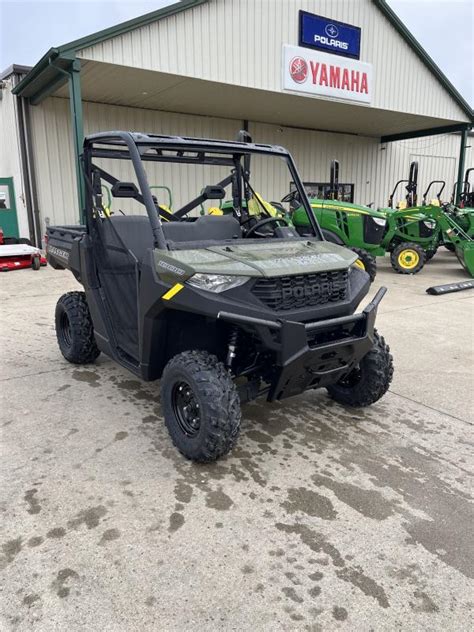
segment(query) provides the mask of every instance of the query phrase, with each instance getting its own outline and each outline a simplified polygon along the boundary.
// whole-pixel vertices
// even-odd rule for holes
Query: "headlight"
[[[387,221],[383,218],[376,217],[372,217],[372,219],[376,224],[381,226],[385,226],[386,222]]]
[[[197,288],[218,293],[243,285],[250,278],[246,276],[220,275],[212,274],[203,274],[197,273],[187,280],[186,283]]]
[[[437,223],[431,220],[424,220],[422,221],[425,226],[430,229],[434,229]]]

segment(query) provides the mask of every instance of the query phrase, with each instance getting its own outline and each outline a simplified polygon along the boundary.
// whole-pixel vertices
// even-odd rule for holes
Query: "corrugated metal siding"
[[[375,206],[384,206],[395,181],[407,176],[409,163],[415,156],[419,161],[420,195],[431,179],[447,179],[446,198],[449,198],[456,173],[460,139],[459,135],[438,136],[380,145],[376,139],[280,127],[250,122],[249,130],[255,141],[285,146],[291,151],[302,179],[308,181],[329,181],[329,162],[336,157],[340,162],[340,181],[355,184],[355,201],[363,204],[375,201]],[[43,222],[47,216],[52,223],[76,223],[79,216],[76,199],[75,177],[68,101],[64,99],[50,98],[31,110],[34,135],[34,147],[38,181],[40,209]],[[216,138],[234,138],[242,123],[235,121],[89,103],[84,103],[85,133],[117,129]],[[176,167],[166,167],[163,172],[150,170],[150,183],[166,184],[172,188],[174,195],[174,207],[178,208],[198,193],[203,183],[202,171],[194,175],[190,169],[186,175]],[[288,175],[281,166],[271,170],[254,162],[254,177],[263,195],[274,200],[280,199],[289,189]],[[130,166],[124,162],[114,166],[114,170],[123,180],[132,178]],[[219,178],[208,169],[206,176],[209,184]],[[472,148],[466,157],[466,168],[473,165]],[[122,208],[128,209],[127,203],[122,203]]]
[[[39,190],[39,204],[43,223],[47,217],[54,224],[78,223],[79,213],[77,202],[71,127],[68,99],[48,98],[42,104],[31,109],[34,134],[34,149]],[[218,119],[90,103],[84,103],[84,126],[86,134],[116,129],[212,138],[234,138],[237,130],[241,128],[241,122],[224,119]],[[203,177],[200,171],[199,175],[190,173],[183,178],[176,167],[152,165],[148,164],[147,169],[150,184],[167,184],[172,189],[175,209],[200,193]],[[115,176],[127,181],[134,180],[131,165],[125,161],[114,161],[113,172]],[[132,211],[132,205],[121,199],[121,208]],[[210,168],[207,168],[208,185],[212,180]],[[107,169],[107,160],[99,164]]]
[[[154,70],[273,91],[281,91],[281,60],[283,43],[298,44],[298,10],[302,9],[360,26],[362,31],[361,60],[373,63],[375,79],[374,107],[453,120],[467,120],[463,112],[377,8],[368,0],[221,0],[212,0],[204,4],[83,50],[78,54],[87,59]]]
[[[29,233],[26,209],[24,202],[23,182],[21,168],[19,146],[20,148],[16,118],[14,98],[10,91],[11,86],[11,82],[7,81],[7,88],[2,91],[2,97],[0,101],[0,177],[13,177],[15,193],[19,233],[21,237],[29,238]]]

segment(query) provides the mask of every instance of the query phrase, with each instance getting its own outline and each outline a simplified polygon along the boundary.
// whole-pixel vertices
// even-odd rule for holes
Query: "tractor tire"
[[[341,404],[353,407],[366,407],[378,401],[388,390],[393,377],[393,360],[389,347],[375,329],[374,334],[374,344],[371,350],[364,356],[355,369],[336,384],[327,387],[327,391],[332,399]]]
[[[445,242],[444,245],[444,246],[447,250],[451,252],[455,252],[455,247],[453,243],[449,242]]]
[[[36,271],[41,269],[41,260],[39,256],[35,256],[32,258],[31,265],[32,269]]]
[[[161,400],[166,425],[174,445],[188,459],[198,462],[212,462],[225,455],[233,448],[239,435],[241,419],[240,400],[235,386],[223,363],[207,351],[184,351],[173,357],[165,367],[161,380]]]
[[[55,313],[55,320],[57,340],[61,352],[65,359],[74,364],[86,364],[94,362],[100,353],[95,340],[92,320],[84,292],[75,291],[64,294],[57,302]]]
[[[423,268],[426,261],[426,254],[424,248],[413,242],[403,242],[396,246],[391,253],[390,259],[392,267],[397,273],[401,274],[410,275],[418,273]]]
[[[355,263],[355,265],[369,274],[371,284],[373,282],[376,276],[377,271],[376,258],[369,254],[366,250],[354,247],[350,249],[357,254],[358,258]]]

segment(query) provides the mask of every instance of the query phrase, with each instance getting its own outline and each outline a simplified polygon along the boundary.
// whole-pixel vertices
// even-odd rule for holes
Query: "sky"
[[[0,71],[12,64],[34,65],[50,47],[60,45],[118,23],[157,9],[172,2],[168,0],[145,1],[141,0],[59,0],[53,1],[33,0],[0,0]],[[390,5],[457,89],[472,107],[474,103],[474,47],[472,33],[474,22],[474,0],[388,0]],[[298,0],[288,0],[298,8]]]

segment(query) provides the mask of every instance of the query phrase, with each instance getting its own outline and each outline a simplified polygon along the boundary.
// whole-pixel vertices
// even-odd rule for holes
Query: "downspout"
[[[51,64],[56,70],[68,78],[70,108],[71,112],[71,120],[73,135],[73,140],[75,155],[76,177],[77,190],[79,207],[79,223],[85,222],[85,189],[80,160],[83,148],[84,137],[83,122],[82,99],[81,92],[80,71],[81,67],[79,59],[74,59],[67,71],[61,68],[52,63]]]
[[[458,165],[458,170],[456,190],[456,194],[455,205],[459,204],[461,193],[462,195],[464,173],[465,159],[467,140],[468,130],[464,129],[461,133],[460,151]]]
[[[27,101],[24,97],[21,97],[21,101],[24,114],[25,131],[29,181],[31,194],[33,216],[33,220],[35,228],[36,244],[40,248],[42,244],[42,235],[40,209],[39,207],[36,171],[32,143],[31,122],[29,105]]]
[[[21,169],[24,193],[25,197],[25,203],[27,214],[29,240],[36,246],[41,247],[41,238],[38,242],[38,236],[35,228],[35,224],[30,176],[30,169],[27,142],[27,134],[25,121],[24,100],[21,96],[14,99],[16,119],[18,129]],[[13,89],[18,83],[18,78],[15,74],[12,79]]]

